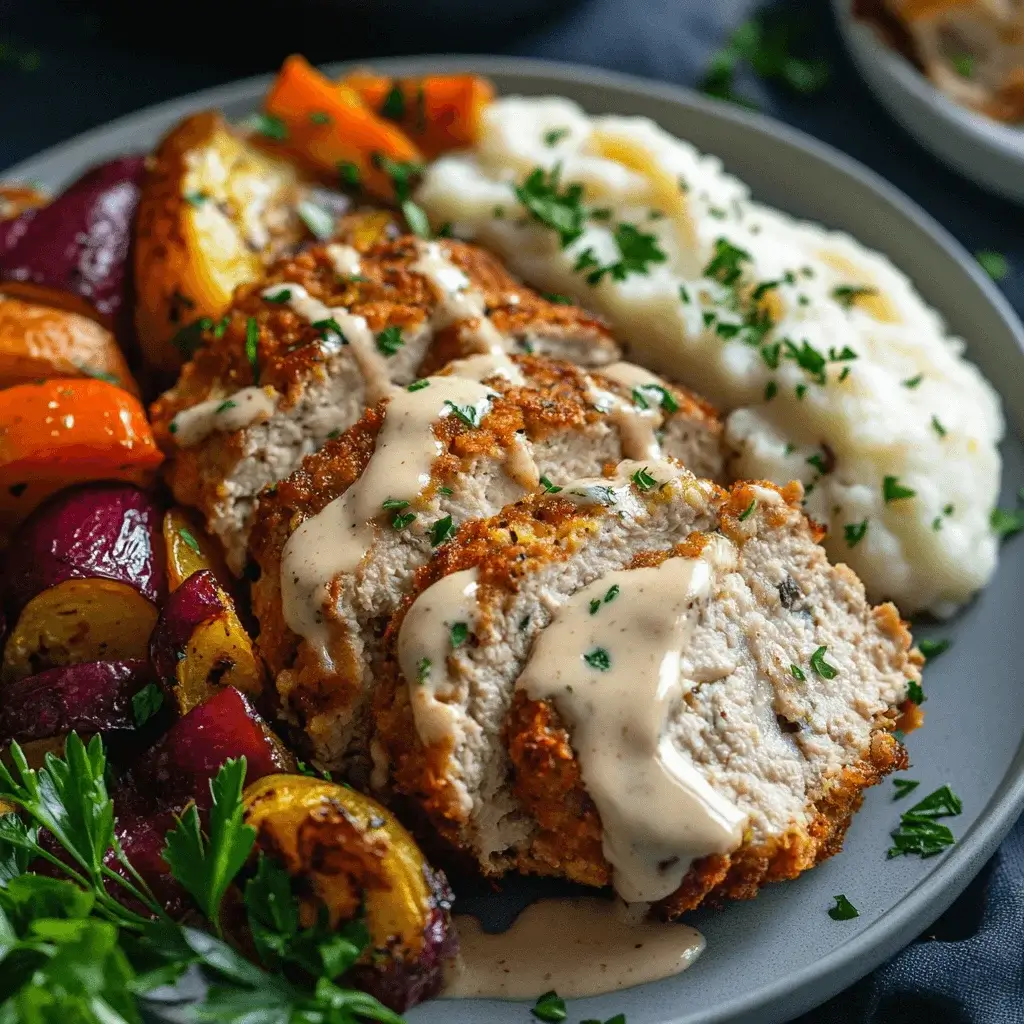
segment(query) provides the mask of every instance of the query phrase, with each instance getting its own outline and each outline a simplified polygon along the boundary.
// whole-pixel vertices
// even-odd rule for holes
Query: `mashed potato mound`
[[[416,197],[436,223],[451,221],[458,236],[478,240],[503,256],[513,270],[537,287],[573,297],[608,319],[633,360],[699,391],[729,411],[725,432],[734,476],[785,482],[799,478],[806,488],[806,511],[829,530],[825,543],[832,560],[848,563],[864,580],[872,600],[892,599],[908,614],[924,610],[947,616],[989,580],[998,555],[989,517],[998,495],[1001,461],[996,447],[1005,429],[997,395],[903,273],[847,235],[831,232],[752,202],[746,185],[724,172],[721,163],[641,117],[590,117],[567,99],[509,97],[490,106],[477,149],[441,158],[430,166]]]

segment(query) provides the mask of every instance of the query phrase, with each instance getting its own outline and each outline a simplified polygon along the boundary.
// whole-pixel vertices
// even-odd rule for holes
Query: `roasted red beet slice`
[[[20,743],[64,735],[72,731],[87,734],[134,730],[137,726],[132,698],[146,686],[157,681],[151,667],[146,661],[108,661],[71,665],[51,669],[5,686],[0,704],[0,744],[14,740]]]
[[[115,804],[119,809],[115,829],[115,833],[128,860],[145,881],[158,901],[173,918],[180,918],[191,904],[189,896],[182,886],[171,876],[168,866],[162,857],[167,832],[176,826],[176,813],[168,809],[145,814],[130,810],[126,813],[119,811],[122,801],[118,799]],[[121,885],[108,883],[109,892],[138,912],[146,911]],[[132,881],[127,871],[111,854],[106,861],[115,871]]]
[[[130,280],[128,255],[146,159],[140,156],[121,157],[91,168],[44,208],[31,210],[4,224],[0,239],[0,278],[4,283],[4,291],[90,315],[111,329],[118,325],[120,311],[126,307],[126,288]]]
[[[193,799],[202,810],[208,808],[211,801],[209,783],[225,760],[245,756],[247,760],[246,784],[252,783],[266,775],[290,770],[295,763],[246,698],[232,687],[227,687],[177,721],[159,743],[146,754],[132,771],[130,787],[158,806],[181,806]]]

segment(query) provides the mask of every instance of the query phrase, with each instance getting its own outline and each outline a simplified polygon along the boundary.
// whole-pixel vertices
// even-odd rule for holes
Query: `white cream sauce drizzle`
[[[361,258],[357,250],[351,246],[337,243],[333,243],[325,246],[325,252],[339,277],[347,278],[359,275],[361,270]]]
[[[641,470],[655,482],[648,489],[653,492],[656,487],[689,478],[690,474],[678,464],[664,460],[635,461],[626,459],[617,465],[614,475],[610,477],[601,476],[576,479],[564,485],[558,496],[579,505],[602,505],[614,508],[617,513],[638,517],[646,514],[646,508],[638,494],[632,478]]]
[[[232,432],[244,429],[252,424],[265,421],[274,415],[280,395],[271,387],[246,387],[228,396],[203,401],[176,414],[171,423],[170,430],[177,445],[185,449],[198,444],[215,432]]]
[[[661,447],[657,437],[657,432],[664,422],[664,416],[657,397],[651,396],[646,409],[635,402],[599,387],[592,377],[588,376],[587,399],[594,407],[606,414],[619,433],[622,456],[629,459],[658,459],[661,455]],[[636,369],[625,363],[617,363],[598,371],[608,378],[631,388],[660,383],[655,376],[641,372],[652,379],[637,383],[626,370]]]
[[[643,905],[625,906],[621,901],[596,898],[544,900],[528,906],[505,933],[485,934],[476,919],[463,914],[456,918],[460,942],[460,955],[447,972],[443,998],[505,998],[533,1000],[554,988],[562,997],[576,998],[606,993],[676,975],[694,963],[705,947],[704,937],[692,927],[645,919]]]
[[[283,614],[290,629],[316,647],[327,669],[333,664],[329,651],[329,631],[323,618],[328,586],[336,576],[354,571],[373,542],[374,522],[386,517],[391,522],[398,511],[408,514],[416,509],[385,510],[382,504],[390,499],[413,503],[430,481],[431,466],[443,449],[432,428],[441,419],[454,413],[453,405],[467,411],[480,423],[496,393],[478,382],[456,377],[429,377],[426,386],[416,390],[396,389],[387,405],[373,455],[360,477],[340,496],[299,526],[287,541],[282,556],[281,581]],[[418,521],[408,528],[423,529]]]
[[[453,738],[459,743],[465,739],[464,730],[469,720],[459,707],[457,675],[452,673],[452,666],[459,658],[459,647],[454,647],[451,630],[458,623],[465,623],[468,633],[473,633],[477,615],[476,596],[478,585],[476,568],[453,573],[442,578],[419,595],[407,612],[399,633],[397,649],[398,659],[404,678],[408,681],[413,715],[417,733],[424,744],[429,745]]]
[[[692,635],[701,607],[713,598],[719,577],[736,567],[736,549],[726,538],[713,535],[698,558],[669,558],[659,566],[611,572],[576,592],[555,611],[552,622],[538,636],[516,686],[532,699],[553,701],[569,729],[587,791],[595,803],[602,819],[604,854],[613,868],[613,885],[627,902],[656,901],[676,890],[694,858],[731,851],[739,844],[746,815],[714,790],[665,733],[667,720],[693,682],[682,679],[680,658]]]
[[[393,391],[388,362],[378,349],[373,334],[364,318],[353,314],[343,307],[330,307],[310,295],[302,285],[289,282],[283,282],[263,289],[261,295],[265,298],[274,298],[287,291],[288,297],[284,304],[301,317],[313,324],[331,320],[338,324],[342,337],[331,329],[324,330],[323,347],[335,351],[346,341],[364,379],[367,404],[373,404]]]
[[[458,323],[463,324],[462,337],[470,342],[476,351],[484,353],[505,353],[508,349],[507,340],[495,327],[486,315],[486,300],[482,292],[471,287],[470,278],[447,258],[438,242],[418,242],[419,257],[409,268],[427,278],[438,297],[438,304],[432,317],[435,328],[439,329]]]
[[[523,373],[505,352],[489,352],[471,356],[450,362],[446,368],[450,374],[468,379],[480,381],[494,377],[502,377],[514,386],[524,386],[527,382]]]

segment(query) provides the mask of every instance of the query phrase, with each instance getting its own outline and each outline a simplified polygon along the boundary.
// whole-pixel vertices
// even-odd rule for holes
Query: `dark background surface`
[[[519,54],[586,63],[686,85],[700,81],[711,55],[756,5],[746,0],[437,0],[253,3],[184,0],[169,7],[116,0],[0,0],[0,169],[86,129],[158,101],[274,68],[288,52],[303,52],[314,62],[431,52],[485,52]],[[1024,824],[1019,823],[1010,839],[952,909],[921,939],[864,981],[800,1023],[928,1024],[1024,1024]],[[827,59],[833,72],[827,89],[812,97],[797,97],[744,77],[741,89],[764,109],[834,145],[874,168],[926,208],[971,250],[994,250],[1007,254],[1012,272],[1000,285],[1019,312],[1024,312],[1024,210],[985,194],[938,164],[885,115],[849,66],[824,0],[782,5],[806,27],[806,52]]]

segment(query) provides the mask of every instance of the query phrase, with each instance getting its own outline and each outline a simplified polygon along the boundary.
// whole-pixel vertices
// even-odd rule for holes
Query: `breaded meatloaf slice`
[[[720,476],[719,421],[701,401],[629,364],[612,364],[605,374],[537,356],[476,356],[450,365],[442,374],[419,380],[379,403],[348,431],[305,459],[297,471],[260,496],[260,511],[249,541],[254,566],[253,609],[260,623],[259,647],[277,682],[283,714],[306,732],[313,756],[325,767],[341,770],[351,758],[366,763],[370,698],[387,620],[412,585],[413,573],[467,520],[488,516],[533,490],[557,490],[561,481],[599,472],[627,456],[655,459],[664,451],[691,464],[701,475]]]
[[[908,681],[920,680],[919,657],[894,605],[869,606],[860,580],[845,565],[831,566],[818,542],[821,534],[800,509],[801,487],[738,483],[728,492],[669,463],[627,462],[610,478],[565,483],[561,492],[532,495],[488,518],[468,523],[416,574],[415,588],[388,627],[385,667],[375,692],[375,778],[417,803],[442,836],[476,858],[486,874],[515,869],[615,887],[626,900],[653,903],[669,918],[712,898],[753,896],[763,882],[793,877],[837,851],[864,789],[908,762],[893,730],[917,725],[918,708],[908,701]]]
[[[591,367],[614,362],[619,352],[603,324],[573,306],[549,302],[511,278],[497,260],[479,248],[455,241],[425,242],[412,236],[382,240],[362,252],[344,243],[321,244],[273,265],[264,281],[238,289],[227,316],[206,333],[206,343],[185,367],[176,385],[154,403],[151,413],[157,439],[169,456],[168,480],[177,500],[202,510],[210,530],[223,541],[232,570],[240,572],[259,489],[285,477],[330,437],[352,425],[366,409],[388,394],[393,384],[404,385],[452,359],[478,352],[532,352],[555,355]]]

